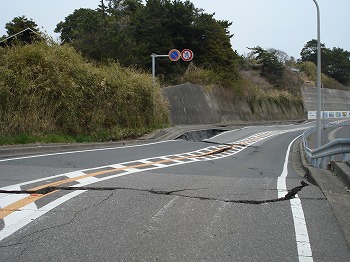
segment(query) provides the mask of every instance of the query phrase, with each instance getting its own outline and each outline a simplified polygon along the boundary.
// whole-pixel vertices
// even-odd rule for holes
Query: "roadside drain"
[[[231,200],[215,198],[210,197],[194,196],[186,195],[181,193],[188,191],[195,191],[200,189],[183,189],[170,191],[160,190],[131,188],[125,187],[73,187],[75,186],[67,187],[63,187],[59,186],[42,188],[42,189],[34,191],[32,190],[0,190],[0,193],[13,194],[29,194],[34,195],[38,194],[41,195],[45,195],[59,190],[68,191],[76,191],[80,190],[93,191],[104,191],[127,190],[138,191],[143,192],[147,192],[152,194],[163,195],[171,195],[194,199],[215,201],[219,201],[229,203],[233,203],[252,204],[257,205],[261,204],[277,202],[289,200],[295,198],[296,194],[302,190],[302,189],[310,184],[305,183],[307,182],[302,181],[300,186],[295,187],[288,191],[288,193],[283,197],[274,199],[258,200]]]

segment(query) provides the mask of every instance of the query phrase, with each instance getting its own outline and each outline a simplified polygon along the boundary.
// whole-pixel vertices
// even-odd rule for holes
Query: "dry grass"
[[[158,84],[155,91],[157,109],[153,101],[153,89],[151,76],[135,70],[122,68],[118,63],[111,62],[107,65],[98,66],[88,62],[72,48],[67,46],[49,45],[42,43],[32,45],[18,46],[0,50],[0,114],[1,136],[13,136],[24,134],[36,136],[55,133],[70,135],[92,135],[103,132],[119,138],[123,130],[135,130],[146,129],[167,124],[168,120],[167,106],[161,95]]]
[[[317,68],[315,64],[307,61],[299,65],[300,69],[303,73],[304,84],[307,86],[316,86]],[[347,87],[341,84],[334,79],[322,73],[321,76],[321,81],[323,85],[325,88],[336,89],[345,90],[349,90],[349,87]]]

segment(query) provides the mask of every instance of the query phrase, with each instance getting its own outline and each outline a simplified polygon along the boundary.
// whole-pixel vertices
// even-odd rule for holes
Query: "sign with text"
[[[321,118],[350,118],[350,111],[321,111]],[[317,112],[315,111],[308,111],[308,119],[316,119],[317,117]]]

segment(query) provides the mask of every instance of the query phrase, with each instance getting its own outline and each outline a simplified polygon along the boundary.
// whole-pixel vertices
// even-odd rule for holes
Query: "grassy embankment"
[[[300,89],[302,80],[298,75],[286,70],[278,86],[271,84],[264,78],[260,76],[260,71],[258,70],[244,68],[237,70],[237,73],[233,77],[226,74],[219,74],[213,70],[209,70],[193,67],[183,76],[182,81],[185,82],[189,82],[204,86],[210,89],[213,88],[225,88],[228,92],[232,92],[237,100],[244,101],[249,105],[253,115],[258,109],[259,111],[262,104],[273,104],[280,108],[284,112],[288,112],[293,105],[299,108],[303,108],[302,98]]]
[[[113,61],[105,65],[95,65],[88,62],[71,47],[39,43],[34,45],[17,46],[9,48],[0,48],[0,145],[9,144],[44,142],[69,142],[112,141],[138,137],[145,133],[168,124],[168,111],[166,103],[162,97],[158,85],[153,98],[153,89],[151,75],[134,70],[123,68]],[[152,101],[157,101],[156,105]]]
[[[316,85],[317,71],[316,65],[314,63],[310,62],[303,62],[302,64],[298,65],[301,71],[307,79],[307,80],[311,81],[314,86]],[[322,73],[321,76],[321,81],[324,88],[338,89],[343,90],[349,91],[350,87],[342,85],[334,79]]]
[[[238,72],[230,76],[223,74],[219,74],[213,70],[209,70],[193,67],[189,69],[182,79],[183,82],[188,82],[195,83],[210,88],[220,88],[224,87],[228,92],[233,92],[235,97],[241,101],[245,101],[250,107],[253,114],[261,109],[262,105],[271,104],[277,106],[283,112],[288,114],[292,107],[303,111],[303,102],[301,92],[301,86],[315,86],[316,76],[316,65],[311,62],[305,62],[295,65],[301,72],[296,72],[289,69],[285,68],[282,75],[273,83],[266,78],[261,76],[260,69],[249,65],[249,61],[244,61],[244,57],[241,63],[241,68],[236,71]],[[321,78],[322,83],[325,88],[349,90],[349,87],[342,85],[334,79],[322,73]]]

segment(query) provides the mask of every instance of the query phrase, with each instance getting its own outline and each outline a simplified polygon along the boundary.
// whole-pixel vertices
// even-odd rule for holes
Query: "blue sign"
[[[177,61],[181,58],[181,54],[180,51],[176,50],[178,49],[173,49],[169,52],[168,56],[171,61]]]

